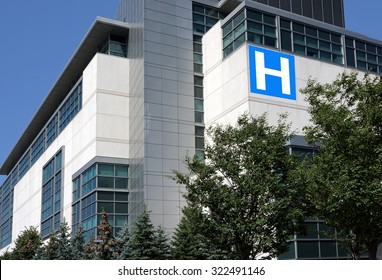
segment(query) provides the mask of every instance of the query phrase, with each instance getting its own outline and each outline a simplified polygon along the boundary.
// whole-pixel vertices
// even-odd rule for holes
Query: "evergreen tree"
[[[85,252],[85,239],[84,232],[82,227],[80,227],[77,232],[73,234],[70,240],[70,247],[71,255],[73,260],[81,260],[86,259]]]
[[[69,231],[69,227],[65,219],[60,225],[59,229],[56,235],[57,235],[57,250],[56,254],[58,260],[69,260],[73,259],[73,257],[70,246]]]
[[[95,243],[95,239],[93,235],[91,235],[89,240],[84,246],[84,255],[85,259],[90,260],[95,260],[99,259],[97,249],[97,244]]]
[[[149,212],[145,209],[138,217],[132,228],[132,232],[126,247],[124,249],[125,254],[127,259],[144,260],[154,260],[165,259],[169,257],[169,249],[166,243],[168,242],[166,237],[162,229],[156,229],[150,221]]]
[[[116,240],[116,251],[118,255],[118,257],[117,258],[122,260],[127,258],[128,254],[128,249],[127,245],[130,238],[129,228],[127,222],[120,230],[117,235]]]
[[[206,243],[207,243],[203,236],[198,230],[198,221],[200,221],[201,216],[201,210],[195,207],[187,206],[182,211],[183,215],[176,229],[171,241],[172,249],[172,254],[175,259],[180,260],[203,260],[208,259],[211,255],[213,251]]]
[[[52,233],[49,237],[49,239],[47,243],[45,245],[41,246],[39,250],[38,250],[34,259],[41,260],[56,260],[58,257],[57,253],[58,247],[58,240],[55,234]]]
[[[101,224],[98,228],[100,231],[98,238],[101,242],[97,244],[97,258],[104,260],[110,260],[115,259],[117,255],[115,247],[116,247],[116,243],[115,238],[114,239],[112,232],[113,234],[112,226],[109,224],[108,219],[107,213],[103,209],[101,216],[102,214]]]
[[[15,241],[15,246],[12,252],[12,258],[16,259],[17,260],[30,260],[34,258],[37,252],[42,245],[42,241],[40,236],[36,228],[32,226],[28,228],[27,228],[23,231],[21,233],[17,238]]]
[[[154,247],[157,251],[157,253],[156,253],[158,257],[157,259],[168,260],[168,259],[172,259],[171,248],[169,243],[169,239],[163,228],[159,226],[155,229],[154,236]]]
[[[14,255],[12,251],[11,250],[10,252],[8,247],[5,252],[1,255],[0,256],[0,260],[12,260],[14,259]]]

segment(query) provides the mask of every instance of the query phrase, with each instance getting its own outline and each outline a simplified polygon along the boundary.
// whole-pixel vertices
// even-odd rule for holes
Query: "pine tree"
[[[31,226],[31,227],[27,228],[23,231],[21,233],[17,238],[15,242],[15,247],[13,251],[12,252],[12,258],[16,259],[17,260],[30,260],[34,258],[37,252],[42,245],[42,242],[41,237],[35,227]]]
[[[58,260],[69,260],[73,259],[73,258],[70,246],[69,231],[69,227],[65,219],[60,225],[59,229],[57,233],[57,250],[56,254]]]
[[[165,259],[169,257],[169,249],[166,243],[168,242],[163,230],[155,228],[151,222],[149,215],[149,212],[145,209],[138,217],[136,221],[133,226],[131,235],[129,240],[125,249],[126,259],[145,260],[152,260]]]
[[[99,259],[106,260],[111,260],[116,258],[116,253],[115,249],[116,243],[114,236],[113,238],[112,230],[112,226],[109,224],[108,219],[107,213],[103,209],[101,216],[102,214],[101,225],[97,228],[100,230],[100,234],[97,238],[102,241],[97,245],[97,256]]]
[[[117,235],[116,240],[116,248],[117,258],[122,260],[127,258],[128,253],[128,249],[127,245],[130,238],[129,228],[127,222],[120,230]]]
[[[95,260],[99,259],[97,252],[97,245],[95,242],[94,236],[92,235],[91,235],[89,240],[84,246],[84,255],[85,259],[90,260]]]
[[[77,232],[73,234],[70,240],[70,247],[71,255],[73,260],[81,260],[86,259],[85,248],[84,250],[85,245],[85,241],[84,232],[82,227],[80,227]]]
[[[171,259],[172,259],[171,248],[169,244],[169,239],[164,230],[161,226],[159,226],[155,229],[154,238],[154,248],[156,248],[157,252],[158,259],[166,260]]]
[[[178,260],[203,260],[207,259],[212,256],[213,250],[209,249],[205,239],[198,231],[198,217],[200,216],[201,210],[195,207],[195,208],[188,206],[183,209],[183,215],[179,224],[178,225],[172,238],[171,244],[172,246],[171,251],[174,258]]]
[[[55,234],[52,233],[50,236],[48,241],[47,244],[42,246],[40,250],[39,249],[37,253],[35,259],[42,260],[56,260],[58,257],[57,253],[58,245],[58,240]]]

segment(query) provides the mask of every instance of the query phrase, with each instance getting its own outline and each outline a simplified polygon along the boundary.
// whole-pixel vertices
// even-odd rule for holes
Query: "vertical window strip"
[[[88,240],[92,234],[95,238],[98,234],[97,227],[101,218],[102,209],[105,209],[108,214],[110,224],[113,226],[113,234],[116,235],[118,231],[127,221],[128,217],[128,178],[128,165],[105,163],[96,163],[73,180],[72,228],[75,229],[71,232],[75,233],[81,225],[85,232],[85,239]]]
[[[62,149],[43,167],[43,175],[42,198],[41,223],[41,236],[45,238],[58,229],[61,222],[61,203],[62,191],[61,193],[62,185]]]

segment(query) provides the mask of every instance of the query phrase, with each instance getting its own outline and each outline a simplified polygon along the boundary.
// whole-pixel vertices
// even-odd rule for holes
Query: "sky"
[[[96,16],[100,16],[114,19],[117,12],[118,0],[67,0],[63,1],[55,0],[0,0],[0,165],[2,165],[40,106],[79,44],[94,21]],[[382,8],[382,1],[370,0],[345,0],[345,28],[382,41],[382,30],[380,26],[380,12]],[[5,181],[5,176],[0,176],[0,185]]]

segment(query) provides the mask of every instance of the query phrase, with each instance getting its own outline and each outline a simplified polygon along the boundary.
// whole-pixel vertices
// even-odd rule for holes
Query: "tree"
[[[199,208],[188,206],[181,210],[183,215],[176,229],[171,241],[172,249],[171,251],[174,258],[178,260],[206,260],[212,255],[214,250],[208,245],[207,246],[207,241],[199,231],[199,221],[201,220],[201,216],[202,210]]]
[[[11,254],[12,254],[13,259],[20,260],[30,260],[34,258],[38,250],[41,246],[42,245],[42,241],[40,236],[36,228],[32,226],[28,228],[27,229],[26,227],[24,231],[22,231],[15,241],[15,246]]]
[[[99,259],[106,260],[110,260],[115,259],[116,256],[115,247],[116,242],[114,237],[113,236],[113,232],[112,227],[109,223],[107,214],[103,208],[101,216],[101,224],[98,228],[100,232],[99,237],[98,235],[98,239],[101,242],[97,244],[97,256]]]
[[[214,245],[221,258],[238,259],[252,259],[272,257],[276,256],[287,249],[287,240],[296,232],[300,232],[305,213],[304,184],[294,172],[299,166],[297,159],[288,153],[287,143],[290,138],[289,127],[285,122],[284,115],[276,126],[269,125],[264,115],[257,118],[244,115],[239,117],[236,125],[218,126],[207,129],[213,143],[205,147],[205,162],[195,158],[186,157],[186,165],[190,173],[185,174],[175,171],[175,180],[186,187],[185,197],[190,206],[202,209],[200,220],[197,222],[200,234],[210,243]]]
[[[348,236],[344,245],[352,251],[354,258],[360,258],[360,248],[366,246],[370,259],[375,259],[378,245],[382,240],[382,188],[381,184],[382,180],[382,82],[380,78],[368,75],[359,80],[356,73],[349,74],[343,73],[333,83],[321,84],[311,80],[303,91],[310,106],[309,110],[312,124],[305,128],[307,139],[319,147],[319,153],[314,157],[309,173],[309,190],[310,198],[318,216]]]
[[[76,233],[73,234],[70,240],[70,247],[71,255],[73,260],[82,260],[86,259],[85,252],[85,240],[84,231],[82,227],[79,227],[79,228]]]
[[[118,255],[117,259],[123,260],[127,258],[128,258],[128,249],[127,245],[130,238],[129,228],[127,223],[125,223],[125,224],[120,230],[117,235],[116,240],[116,251]]]
[[[58,247],[58,241],[57,237],[53,232],[49,237],[49,239],[47,243],[39,248],[34,259],[39,260],[56,260],[58,257],[57,253]]]
[[[69,237],[70,237],[69,231],[69,227],[65,219],[63,219],[65,220],[61,223],[57,233],[57,249],[56,253],[58,261],[59,260],[69,260],[73,259],[73,257],[70,245],[70,241]]]
[[[169,247],[167,238],[164,233],[162,229],[158,228],[156,229],[151,222],[149,214],[146,208],[138,217],[136,221],[133,225],[130,237],[124,249],[126,253],[126,259],[145,260],[156,260],[165,259],[169,257]]]

